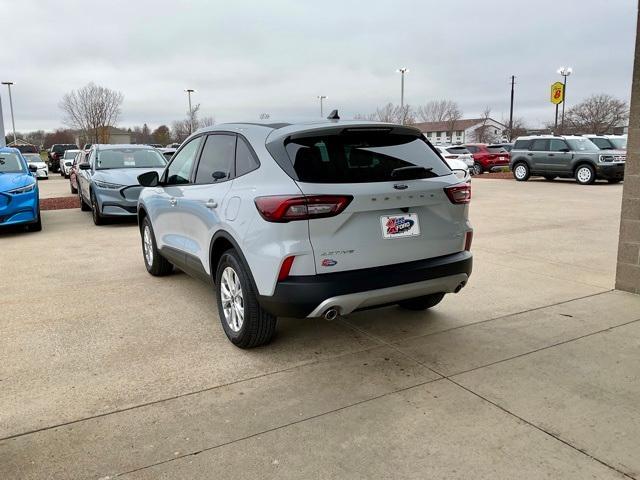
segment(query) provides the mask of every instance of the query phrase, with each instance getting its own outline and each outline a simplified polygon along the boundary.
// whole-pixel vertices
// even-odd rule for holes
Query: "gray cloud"
[[[488,104],[497,120],[508,114],[509,76],[517,75],[516,114],[535,126],[553,117],[552,105],[548,102],[549,85],[557,79],[556,68],[567,63],[576,71],[569,79],[568,106],[592,93],[606,92],[627,100],[630,90],[637,5],[629,0],[559,2],[547,0],[533,2],[457,0],[452,1],[400,0],[396,2],[332,0],[320,2],[284,0],[223,2],[219,1],[166,2],[142,0],[105,2],[32,0],[0,0],[0,31],[2,35],[0,78],[15,81],[14,102],[18,130],[49,129],[62,125],[58,102],[64,93],[92,81],[125,93],[121,126],[147,123],[154,126],[183,117],[187,108],[184,87],[196,88],[194,102],[201,103],[202,115],[214,115],[217,121],[256,120],[262,111],[278,118],[304,118],[318,115],[317,94],[326,94],[328,108],[339,108],[343,117],[373,111],[377,105],[399,101],[399,66],[410,67],[406,85],[406,101],[414,106],[439,97],[458,100],[467,116],[476,115]],[[6,91],[2,90],[5,124],[9,118]]]

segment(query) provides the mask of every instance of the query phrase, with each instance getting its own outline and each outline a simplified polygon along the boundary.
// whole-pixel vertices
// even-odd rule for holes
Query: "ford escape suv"
[[[538,136],[518,137],[511,152],[511,169],[516,180],[525,181],[535,175],[543,176],[546,180],[552,180],[557,177],[574,178],[579,184],[586,185],[592,184],[598,179],[605,179],[612,183],[617,183],[623,180],[626,157],[626,152],[621,150],[602,150],[589,139],[581,136]]]
[[[473,232],[468,220],[468,206],[471,195],[471,185],[460,181],[421,133],[415,128],[391,124],[333,119],[310,123],[288,124],[225,124],[198,130],[182,144],[163,173],[147,172],[138,177],[143,188],[137,205],[144,261],[149,274],[160,276],[170,273],[174,266],[215,285],[220,321],[227,336],[237,347],[251,348],[268,342],[274,334],[277,316],[305,318],[322,317],[332,319],[359,309],[396,304],[416,311],[437,305],[446,293],[457,292],[466,285],[472,269],[471,241]]]

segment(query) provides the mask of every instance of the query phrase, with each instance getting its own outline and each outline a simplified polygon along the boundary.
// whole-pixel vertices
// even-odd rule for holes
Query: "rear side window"
[[[236,178],[250,172],[258,168],[259,164],[253,153],[247,144],[245,140],[238,136],[236,151]]]
[[[534,151],[547,151],[549,146],[549,141],[545,139],[536,139],[531,142],[529,150]]]
[[[230,179],[232,175],[233,162],[235,157],[236,139],[235,135],[216,134],[207,136],[202,152],[196,175],[195,183],[200,184],[207,184],[226,181]]]
[[[531,140],[517,140],[514,145],[513,149],[516,150],[528,150],[531,142]]]
[[[467,148],[463,147],[452,147],[446,149],[449,153],[458,154],[469,154],[470,152]]]
[[[441,158],[436,154],[422,138],[412,135],[375,132],[351,132],[290,139],[286,143],[286,149],[300,181],[312,183],[359,183],[392,181],[448,175],[451,171]]]
[[[477,153],[479,150],[480,149],[476,146],[467,146],[466,148],[472,153]]]

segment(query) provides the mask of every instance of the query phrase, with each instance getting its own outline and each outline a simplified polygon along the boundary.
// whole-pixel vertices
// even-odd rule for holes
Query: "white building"
[[[435,145],[448,144],[459,144],[479,142],[482,140],[484,143],[501,142],[506,141],[507,126],[491,118],[485,119],[477,118],[475,119],[463,119],[456,121],[452,128],[450,122],[427,122],[417,123],[413,125],[421,130],[429,141]]]

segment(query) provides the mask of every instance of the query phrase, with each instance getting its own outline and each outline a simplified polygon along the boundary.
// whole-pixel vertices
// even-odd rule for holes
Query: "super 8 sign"
[[[551,94],[550,99],[551,103],[555,104],[559,104],[563,102],[564,96],[564,85],[560,82],[556,82],[551,85]]]

